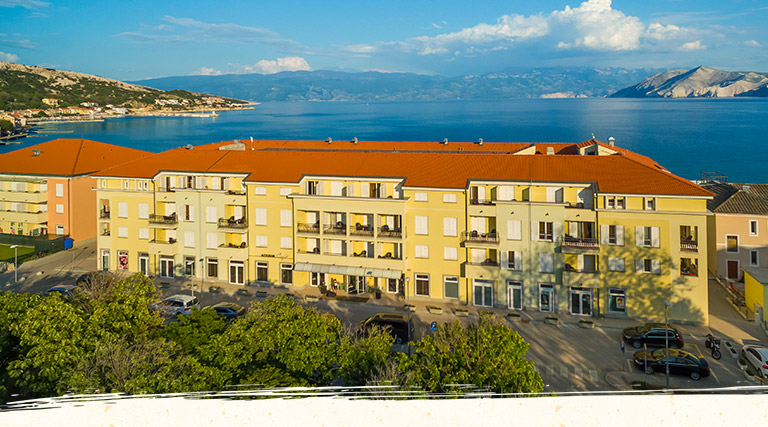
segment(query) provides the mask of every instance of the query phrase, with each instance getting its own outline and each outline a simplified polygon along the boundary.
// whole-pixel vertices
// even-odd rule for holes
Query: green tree
[[[404,385],[415,386],[429,392],[441,393],[451,391],[454,384],[470,385],[498,393],[535,393],[543,390],[542,378],[534,370],[533,364],[525,359],[525,354],[529,346],[518,333],[501,324],[490,315],[486,314],[481,316],[478,322],[465,328],[457,321],[439,327],[433,336],[427,336],[413,343],[415,353],[409,358],[403,354],[398,354],[400,369],[408,380]]]
[[[8,373],[8,366],[13,361],[19,359],[21,353],[19,336],[17,335],[18,330],[15,326],[23,320],[29,310],[41,302],[42,298],[38,295],[28,294],[21,294],[10,292],[2,292],[0,295],[0,402],[5,402],[9,394],[18,392]]]
[[[13,130],[14,129],[14,125],[11,121],[0,119],[0,130],[1,130],[5,132],[9,132]]]
[[[360,386],[368,385],[386,369],[388,363],[393,359],[392,347],[393,337],[381,328],[377,327],[370,329],[364,337],[350,330],[345,331],[341,338],[338,352],[339,368],[338,375],[344,379],[346,385]]]

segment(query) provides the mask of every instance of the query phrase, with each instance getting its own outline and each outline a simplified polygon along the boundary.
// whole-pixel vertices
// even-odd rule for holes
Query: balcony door
[[[494,281],[477,279],[473,279],[474,295],[474,305],[479,306],[493,307],[493,295]]]
[[[578,315],[591,315],[592,311],[592,293],[590,288],[572,287],[570,291],[570,308],[571,314]]]
[[[173,258],[160,258],[160,277],[166,278],[170,278],[174,277],[174,262]]]

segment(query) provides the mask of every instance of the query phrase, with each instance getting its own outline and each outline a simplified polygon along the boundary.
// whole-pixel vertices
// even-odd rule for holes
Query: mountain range
[[[703,97],[768,97],[768,73],[744,72],[729,72],[703,66],[699,66],[690,70],[678,69],[670,70],[656,74],[635,85],[622,89],[611,95],[611,97],[624,98],[680,98]]]
[[[583,98],[605,97],[660,70],[656,69],[597,68],[591,67],[551,67],[452,77],[403,73],[319,71],[300,71],[271,74],[230,74],[211,76],[185,76],[158,78],[132,82],[164,90],[181,89],[255,101],[381,101],[464,100],[526,98]]]

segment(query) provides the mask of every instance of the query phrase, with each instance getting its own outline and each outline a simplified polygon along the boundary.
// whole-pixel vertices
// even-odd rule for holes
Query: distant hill
[[[690,70],[671,70],[654,75],[635,85],[622,89],[611,95],[611,97],[626,98],[646,98],[669,97],[675,98],[692,97],[768,97],[768,74],[752,72],[729,72],[701,66]]]
[[[214,107],[222,108],[232,104],[243,104],[243,101],[179,90],[169,92],[86,74],[4,62],[0,62],[0,110],[20,110],[24,109],[75,106],[85,103],[93,103],[103,106],[109,104],[122,107],[137,108],[155,106],[157,100],[177,100],[180,110],[192,108],[197,105],[204,105],[208,108]],[[184,104],[180,104],[183,100],[187,100]],[[47,104],[43,99],[49,100]]]
[[[455,77],[401,73],[318,71],[283,72],[269,75],[255,74],[229,74],[213,76],[179,76],[136,81],[135,83],[165,90],[181,89],[257,101],[373,101],[464,100],[525,98],[549,98],[604,97],[629,84],[659,71],[655,69],[639,69],[576,67],[554,67]]]

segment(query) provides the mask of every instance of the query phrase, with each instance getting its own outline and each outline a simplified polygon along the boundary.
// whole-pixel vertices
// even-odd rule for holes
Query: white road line
[[[710,374],[714,377],[718,384],[720,384],[720,382],[716,375],[715,374],[714,369],[713,371],[710,367]]]
[[[595,370],[589,370],[589,376],[591,381],[596,383],[599,381],[598,372]]]
[[[560,376],[564,377],[568,377],[568,367],[566,366],[561,366],[560,369]]]
[[[575,376],[577,380],[581,380],[583,373],[582,369],[578,367],[575,367],[574,370],[574,376]]]
[[[632,364],[632,360],[630,359],[626,359],[626,361],[628,365],[630,371],[632,371],[633,367]]]

